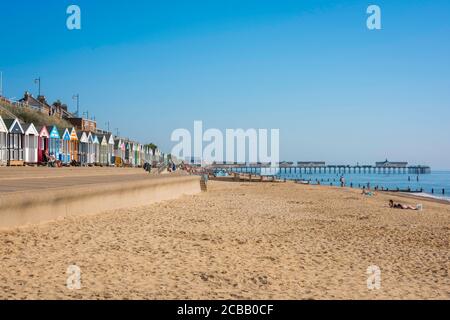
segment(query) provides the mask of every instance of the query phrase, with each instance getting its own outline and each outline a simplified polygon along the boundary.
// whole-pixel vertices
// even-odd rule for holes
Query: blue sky
[[[281,158],[287,160],[324,160],[331,163],[370,163],[387,158],[431,165],[435,168],[450,168],[450,2],[446,0],[423,1],[411,0],[383,1],[266,1],[262,0],[168,1],[30,1],[3,1],[0,12],[0,70],[4,72],[4,96],[20,98],[26,89],[36,95],[37,88],[32,79],[42,77],[42,91],[51,102],[59,98],[74,110],[73,93],[80,93],[81,109],[95,116],[101,127],[107,121],[123,135],[144,142],[153,141],[166,150],[171,150],[170,133],[177,128],[192,129],[194,120],[203,120],[205,128],[280,128]],[[71,4],[80,5],[82,13],[82,31],[69,31],[66,27],[66,8]],[[369,31],[366,27],[366,9],[371,4],[380,5],[382,12],[382,31]]]

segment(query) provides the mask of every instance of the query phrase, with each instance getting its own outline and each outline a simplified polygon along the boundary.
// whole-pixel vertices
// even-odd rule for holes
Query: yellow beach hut
[[[69,150],[71,162],[73,161],[78,162],[79,162],[78,156],[79,150],[79,140],[75,128],[72,128],[70,135],[70,139]]]
[[[122,139],[120,138],[116,138],[118,139],[114,139],[114,160],[113,164],[117,167],[121,167],[124,165],[125,155],[125,145]]]

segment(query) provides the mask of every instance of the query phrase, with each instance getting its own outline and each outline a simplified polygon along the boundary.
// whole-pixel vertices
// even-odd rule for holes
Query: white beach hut
[[[89,143],[88,134],[85,132],[78,132],[77,135],[78,135],[79,145],[78,152],[79,150],[79,156],[78,158],[81,165],[81,166],[85,166],[88,165],[89,153]]]
[[[114,154],[114,148],[115,144],[114,137],[111,133],[108,137],[107,135],[108,141],[108,164],[109,166],[114,165],[114,158],[113,160]]]
[[[8,135],[7,139],[8,145],[8,166],[23,166],[24,162],[24,151],[23,147],[24,143],[24,131],[18,119],[4,119],[5,124],[8,129]]]
[[[107,166],[108,164],[108,146],[109,146],[107,137],[105,136],[107,135],[103,135],[99,137],[100,143],[100,157],[99,161],[102,166]]]
[[[31,165],[37,164],[38,160],[38,143],[39,133],[36,128],[33,124],[27,124],[23,126],[25,136],[24,137],[25,141],[24,146],[25,155],[24,158],[25,164],[33,164]]]
[[[8,154],[7,150],[8,146],[8,129],[6,125],[1,116],[0,117],[0,166],[6,166],[7,164],[8,158]]]
[[[97,135],[93,135],[94,153],[94,162],[95,164],[99,164],[100,160],[100,143],[99,139]]]
[[[89,132],[88,135],[88,151],[87,156],[88,162],[87,160],[88,165],[93,165],[95,162],[95,153],[94,138],[91,132]]]

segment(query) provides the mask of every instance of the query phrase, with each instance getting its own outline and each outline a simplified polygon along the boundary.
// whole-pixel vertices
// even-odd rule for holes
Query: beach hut
[[[142,167],[144,165],[146,161],[145,154],[145,146],[141,144],[140,145],[140,163]]]
[[[114,154],[114,150],[115,144],[114,137],[112,134],[105,136],[107,137],[108,145],[108,156],[107,154],[108,164],[109,166],[114,165],[114,158],[113,160]]]
[[[8,141],[8,165],[13,166],[24,166],[24,151],[23,147],[24,139],[24,131],[18,119],[4,119],[4,122],[8,130],[7,143]]]
[[[94,153],[94,163],[97,164],[100,162],[100,143],[99,139],[97,135],[93,135]]]
[[[126,144],[126,162],[128,166],[132,167],[134,163],[134,159],[133,161],[134,156],[133,143],[130,141],[129,140]]]
[[[124,141],[125,148],[124,151],[124,159],[123,157],[124,166],[128,166],[129,165],[130,153],[129,147],[129,143],[128,141]]]
[[[132,145],[133,149],[133,166],[138,167],[140,165],[139,156],[139,144],[134,142]]]
[[[8,158],[8,154],[7,150],[8,146],[8,129],[6,125],[1,116],[0,117],[0,166],[6,166],[7,164]]]
[[[55,126],[47,126],[46,129],[49,134],[48,143],[48,151],[49,155],[53,155],[56,159],[61,160],[61,139],[60,133],[57,127]]]
[[[59,129],[58,131],[61,138],[61,152],[59,155],[59,160],[64,164],[70,164],[71,160],[70,152],[70,148],[71,136],[69,131],[66,127],[66,129]]]
[[[137,166],[140,167],[143,165],[142,160],[142,146],[139,142],[137,145]]]
[[[108,146],[109,148],[108,140],[105,134],[101,136],[99,136],[100,146],[100,154],[99,161],[100,165],[105,166],[107,166],[109,161],[108,160]]]
[[[71,162],[74,161],[79,162],[78,156],[79,152],[79,141],[77,133],[75,129],[76,128],[72,128],[70,135],[70,145],[69,149]]]
[[[45,126],[41,126],[36,128],[39,133],[38,140],[38,163],[42,163],[46,161],[47,160],[45,155],[50,153],[49,152],[49,133],[46,127]]]
[[[78,143],[79,141],[78,149],[79,151],[78,156],[78,160],[80,163],[80,165],[85,166],[89,164],[89,143],[88,134],[85,132],[79,132],[77,133]]]
[[[24,158],[25,164],[32,165],[36,165],[38,162],[38,143],[39,133],[36,128],[33,124],[27,124],[23,126],[24,132],[24,149],[25,153]]]
[[[89,132],[88,135],[88,165],[93,165],[95,162],[95,151],[94,138],[91,132]]]
[[[114,162],[113,162],[116,167],[121,167],[124,165],[125,153],[125,145],[122,139],[120,138],[114,140]]]
[[[154,155],[153,151],[149,146],[148,148],[148,156],[150,160],[150,163],[153,163],[155,159],[154,160]]]

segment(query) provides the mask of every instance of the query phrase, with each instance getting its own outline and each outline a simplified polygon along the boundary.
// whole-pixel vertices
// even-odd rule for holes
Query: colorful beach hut
[[[78,150],[79,148],[78,158],[79,163],[80,161],[80,165],[85,166],[89,164],[89,143],[88,134],[85,132],[78,132],[77,134],[79,145]]]
[[[31,123],[32,124],[27,124],[23,126],[24,132],[24,152],[25,150],[24,160],[25,164],[34,165],[38,164],[38,143],[39,133],[34,125]]]
[[[4,122],[8,130],[8,134],[7,138],[8,144],[8,165],[13,166],[24,166],[24,151],[23,147],[24,141],[24,131],[18,119],[4,119]]]
[[[41,126],[36,128],[39,133],[38,140],[38,163],[42,163],[46,161],[47,160],[45,156],[45,154],[49,154],[49,133],[46,127],[45,126]]]
[[[124,165],[125,155],[125,145],[124,141],[120,138],[114,140],[114,162],[113,162],[116,167],[121,167]]]
[[[5,166],[7,165],[8,157],[8,142],[8,129],[6,125],[1,116],[0,117],[0,166]]]
[[[78,156],[79,152],[79,142],[76,130],[74,129],[76,128],[72,128],[70,135],[70,143],[69,147],[70,159],[71,159],[70,162],[74,161],[79,162]]]
[[[46,129],[49,134],[48,143],[48,151],[50,156],[53,155],[56,159],[61,160],[61,145],[62,145],[61,141],[62,137],[60,135],[58,128],[55,126],[47,126]]]
[[[70,153],[70,148],[71,136],[69,131],[66,127],[66,129],[59,129],[59,134],[61,138],[61,152],[59,156],[59,160],[64,164],[70,164],[71,160]]]

